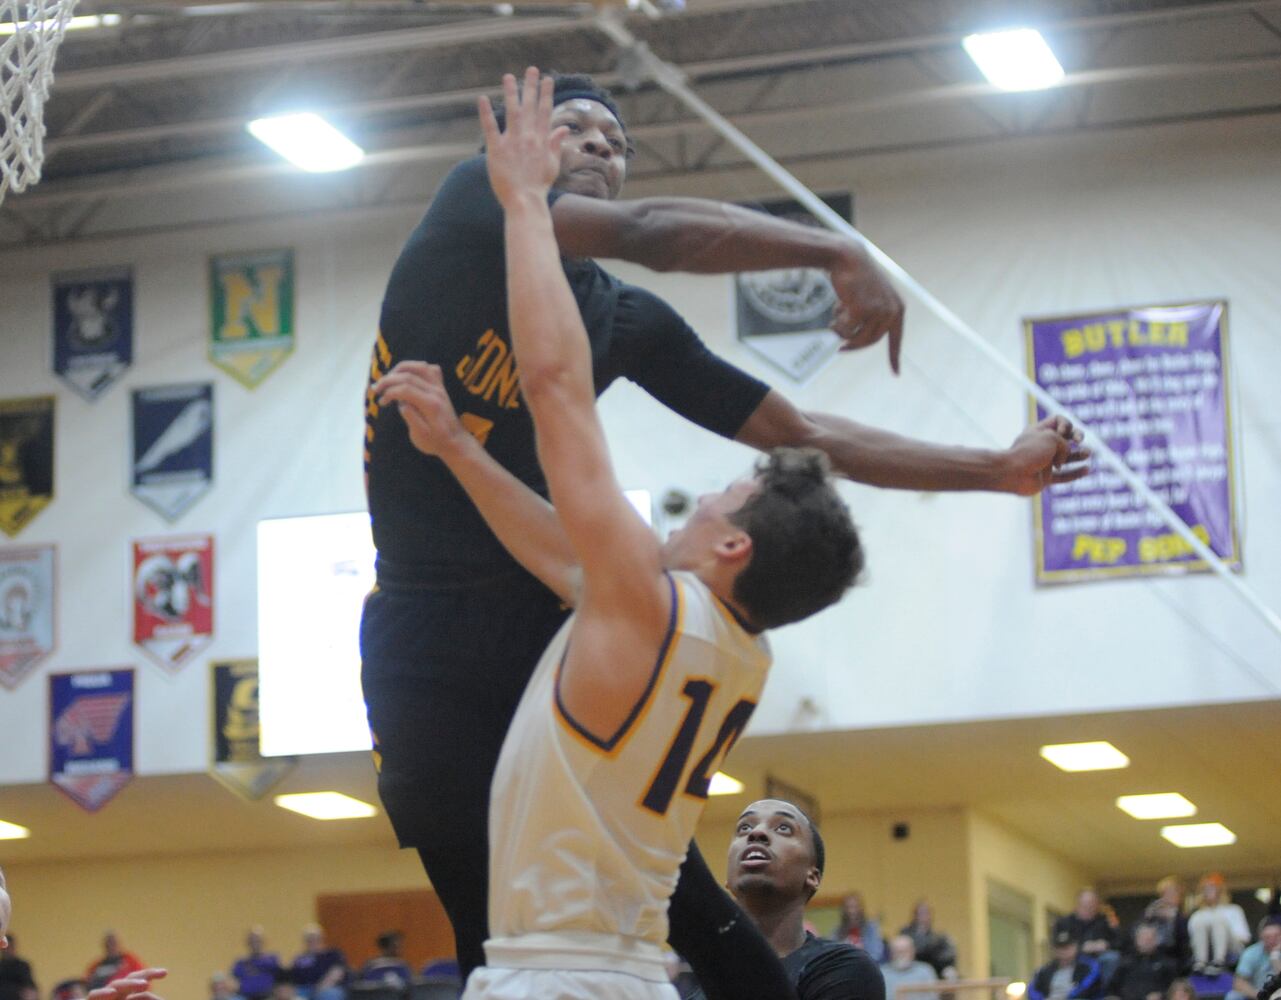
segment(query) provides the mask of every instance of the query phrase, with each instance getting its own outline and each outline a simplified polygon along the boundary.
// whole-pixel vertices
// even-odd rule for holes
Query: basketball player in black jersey
[[[383,300],[366,401],[366,480],[377,555],[377,587],[365,604],[361,630],[362,680],[380,768],[379,791],[402,846],[416,848],[453,926],[463,975],[484,961],[488,788],[505,733],[530,672],[566,615],[557,598],[512,561],[440,461],[416,452],[397,413],[379,408],[371,386],[402,359],[439,364],[462,424],[516,477],[546,497],[528,413],[522,404],[507,323],[502,211],[489,185],[482,156],[453,169],[399,256]],[[904,306],[863,249],[834,235],[728,205],[693,199],[618,200],[630,145],[616,105],[586,76],[557,79],[552,127],[566,127],[561,174],[549,197],[555,234],[590,343],[597,394],[619,377],[631,379],[671,409],[710,431],[764,450],[786,444],[824,450],[837,473],[874,485],[920,490],[993,490],[1025,495],[1085,473],[1070,425],[1053,418],[1027,429],[1004,452],[932,446],[827,414],[802,412],[770,388],[711,353],[678,314],[656,295],[612,277],[592,257],[622,258],[660,270],[718,273],[789,266],[826,269],[839,298],[835,328],[856,349],[888,339],[892,367],[897,368]],[[669,911],[671,944],[693,964],[711,1000],[789,997],[791,988],[765,942],[718,885],[693,846]]]

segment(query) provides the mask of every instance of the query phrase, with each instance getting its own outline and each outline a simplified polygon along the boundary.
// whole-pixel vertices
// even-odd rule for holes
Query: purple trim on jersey
[[[557,671],[555,686],[555,704],[560,715],[571,728],[594,746],[606,752],[612,752],[631,728],[652,694],[666,660],[675,635],[678,616],[679,600],[675,582],[669,573],[664,572],[671,590],[671,603],[668,623],[662,643],[647,685],[626,719],[612,737],[603,741],[588,731],[574,719],[562,701],[560,687],[561,670],[569,651],[568,641]]]

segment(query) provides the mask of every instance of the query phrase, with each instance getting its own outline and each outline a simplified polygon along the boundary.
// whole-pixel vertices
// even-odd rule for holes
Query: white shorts
[[[679,1000],[679,994],[671,983],[658,983],[627,972],[595,970],[519,969],[484,966],[477,968],[468,978],[462,1000]]]

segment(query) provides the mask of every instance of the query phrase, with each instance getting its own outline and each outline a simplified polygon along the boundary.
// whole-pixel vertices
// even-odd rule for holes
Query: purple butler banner
[[[1227,394],[1226,302],[1126,309],[1071,317],[1025,320],[1029,374],[1039,385],[1083,420],[1229,565],[1240,568],[1234,508],[1234,480]],[[1206,569],[1189,546],[1107,467],[1097,463],[1095,473],[1074,482],[1050,487],[1034,503],[1036,579],[1041,584],[1159,573],[1182,573]],[[1036,420],[1046,413],[1035,406]]]

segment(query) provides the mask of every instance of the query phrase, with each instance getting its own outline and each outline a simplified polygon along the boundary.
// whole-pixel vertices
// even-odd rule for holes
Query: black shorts
[[[362,684],[380,759],[379,791],[402,847],[417,847],[438,834],[441,810],[458,809],[465,817],[487,813],[490,782],[505,735],[528,680],[545,649],[569,614],[556,596],[523,571],[516,570],[463,584],[423,584],[380,561],[378,587],[366,601],[361,623]],[[484,829],[473,831],[484,851]]]

